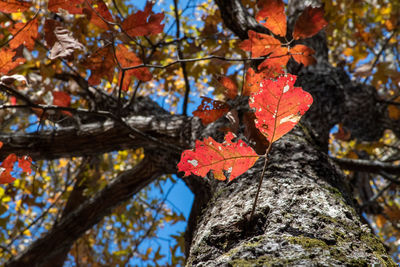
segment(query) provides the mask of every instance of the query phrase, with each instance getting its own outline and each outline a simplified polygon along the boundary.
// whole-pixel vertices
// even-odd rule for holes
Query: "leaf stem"
[[[257,191],[252,208],[251,215],[250,213],[249,221],[251,221],[255,211],[257,202],[263,179],[268,161],[268,155],[271,149],[272,145],[272,143],[269,143],[268,147],[264,156],[265,156],[265,159],[263,168],[259,181]]]

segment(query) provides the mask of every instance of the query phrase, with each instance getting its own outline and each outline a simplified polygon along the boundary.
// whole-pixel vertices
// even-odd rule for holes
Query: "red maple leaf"
[[[226,176],[224,175],[224,171],[231,175],[229,177],[230,182],[232,180],[252,167],[259,157],[254,151],[254,150],[241,140],[236,143],[232,142],[232,139],[236,137],[231,131],[225,136],[225,140],[222,144],[217,142],[211,137],[206,138],[202,141],[196,140],[195,149],[193,150],[186,150],[182,153],[181,160],[178,164],[178,170],[185,172],[184,177],[192,174],[204,177],[212,169],[215,178],[219,180],[226,180]]]
[[[83,63],[87,68],[91,70],[91,74],[88,81],[89,85],[97,85],[101,83],[101,78],[106,77],[108,81],[112,81],[114,73],[115,61],[114,62],[113,52],[109,45],[94,52],[90,57],[86,59]]]
[[[116,51],[116,56],[122,68],[134,67],[143,64],[142,60],[136,56],[137,55],[128,49],[128,48],[121,44],[119,44]],[[149,70],[145,67],[141,67],[141,68],[126,70],[122,88],[123,91],[127,91],[131,82],[133,76],[142,81],[146,82],[152,79],[152,75]],[[123,73],[119,73],[119,81],[121,78]]]
[[[14,164],[17,159],[17,156],[14,154],[9,154],[0,166],[0,184],[10,183],[14,181],[15,179],[16,178],[12,177],[11,172],[13,169]]]
[[[315,52],[314,50],[304,45],[298,44],[300,45],[295,45],[294,47],[290,48],[290,53],[294,60],[301,64],[305,65],[303,66],[308,66],[316,63],[316,61],[314,57],[312,56]]]
[[[24,156],[19,158],[14,154],[12,153],[7,156],[5,160],[1,163],[0,168],[0,184],[10,183],[14,181],[15,179],[16,178],[12,177],[11,172],[13,169],[15,163],[18,159],[18,165],[22,170],[28,174],[30,174],[32,170],[31,169],[32,159],[28,156]],[[0,149],[3,145],[2,141],[0,142]]]
[[[247,51],[251,52],[253,57],[258,57],[267,55],[271,53],[276,49],[281,46],[281,42],[273,37],[269,35],[255,32],[251,30],[248,31],[249,38],[240,43],[240,48],[246,51]]]
[[[107,22],[114,22],[114,20],[107,6],[104,2],[103,0],[88,0],[88,2],[85,2],[85,6],[83,11],[87,16],[90,22],[98,27],[103,29],[108,30],[110,26]],[[89,3],[92,6],[88,6]]]
[[[204,125],[207,125],[215,121],[221,117],[229,111],[230,107],[229,105],[224,102],[216,100],[206,97],[202,97],[202,103],[198,107],[193,113],[193,115],[199,117]]]
[[[19,158],[18,159],[18,167],[19,167],[25,172],[29,175],[32,171],[31,167],[32,163],[32,159],[28,156],[24,156]]]
[[[62,107],[67,107],[70,105],[71,99],[70,95],[68,93],[61,91],[52,91],[53,99],[53,105],[59,106]]]
[[[0,3],[0,12],[8,13],[12,13],[23,12],[30,8],[30,7],[32,4],[31,2],[19,0],[1,0]]]
[[[286,27],[287,29],[286,17],[284,8],[284,4],[282,0],[261,0],[256,3],[260,10],[256,15],[256,19],[261,22],[261,21],[266,20],[266,22],[260,24],[263,25],[276,35],[282,36],[282,37],[286,35]]]
[[[65,92],[61,91],[52,91],[53,99],[53,105],[63,107],[68,107],[70,106],[71,98],[69,94]],[[64,114],[68,116],[72,116],[72,113],[68,112],[70,111],[60,111]]]
[[[82,4],[86,1],[84,0],[49,0],[48,5],[48,9],[53,12],[57,13],[62,9],[68,11],[69,14],[83,14]]]
[[[10,29],[10,32],[15,36],[9,41],[10,48],[14,49],[20,46],[20,45],[24,45],[27,49],[32,51],[34,48],[35,43],[35,39],[37,39],[39,35],[38,32],[38,21],[39,20],[35,19],[26,23],[16,23],[13,28]]]
[[[256,121],[256,126],[266,137],[270,143],[271,143],[277,140],[292,129],[297,124],[301,117],[309,108],[313,102],[313,98],[308,92],[304,91],[299,87],[293,87],[297,77],[295,75],[287,74],[285,76],[281,76],[276,80],[265,80],[261,85],[260,91],[251,97],[249,103],[250,107],[255,109]]]
[[[144,11],[139,11],[127,17],[122,23],[122,27],[126,33],[132,37],[140,36],[144,36],[156,34],[163,32],[164,24],[160,24],[164,18],[164,14],[160,13],[154,14],[152,11],[153,4],[149,0],[146,4]]]
[[[328,24],[324,17],[323,18],[324,12],[323,8],[314,8],[309,5],[303,12],[297,20],[294,27],[293,38],[296,40],[302,38],[302,39],[311,37],[316,34]]]

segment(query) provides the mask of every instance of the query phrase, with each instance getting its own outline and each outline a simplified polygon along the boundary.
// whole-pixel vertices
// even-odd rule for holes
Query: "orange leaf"
[[[6,74],[18,66],[26,61],[24,58],[16,58],[15,60],[15,56],[16,52],[8,48],[4,48],[0,50],[0,74]]]
[[[235,99],[238,93],[238,88],[235,82],[230,79],[231,78],[224,76],[222,76],[218,78],[218,82],[225,88],[224,95],[228,98],[233,100],[234,99]]]
[[[254,151],[254,150],[241,140],[233,144],[232,139],[236,137],[231,131],[225,136],[225,140],[222,144],[217,142],[211,137],[206,138],[202,141],[196,140],[195,149],[193,150],[186,150],[182,153],[181,160],[178,164],[178,170],[185,172],[184,177],[192,174],[204,177],[212,169],[215,178],[219,180],[225,180],[226,178],[223,171],[224,171],[230,174],[229,179],[231,181],[238,176],[245,172],[252,167],[259,157]]]
[[[303,12],[297,20],[295,26],[293,34],[293,38],[296,40],[302,38],[302,39],[311,37],[316,34],[321,30],[329,23],[323,18],[324,12],[323,8],[314,8],[309,5]]]
[[[144,11],[139,11],[127,17],[122,23],[122,27],[126,33],[132,37],[140,36],[144,36],[161,33],[165,25],[161,23],[164,18],[164,13],[159,13],[155,14],[152,12],[152,8],[153,4],[148,1],[146,4]]]
[[[203,125],[207,125],[215,121],[221,117],[228,112],[230,107],[225,103],[221,101],[214,100],[210,98],[206,97],[202,97],[202,102],[200,106],[198,106],[197,110],[193,112],[193,115],[198,117],[201,118]]]
[[[124,68],[132,67],[143,64],[142,60],[136,56],[136,54],[130,51],[128,48],[121,44],[119,44],[116,51],[116,56],[121,66]],[[152,79],[152,75],[146,66],[141,68],[133,69],[125,71],[125,75],[122,88],[123,91],[127,91],[131,82],[133,76],[142,81],[148,81]],[[119,80],[121,79],[122,73],[119,74]]]
[[[256,126],[266,137],[271,143],[277,140],[292,129],[297,124],[301,117],[309,108],[313,102],[313,98],[309,93],[304,91],[299,87],[293,87],[297,77],[295,75],[287,74],[285,76],[281,76],[276,80],[265,80],[261,85],[260,91],[251,97],[249,103],[250,107],[255,109],[256,121]]]
[[[38,23],[37,18],[33,20],[26,23],[16,23],[13,28],[10,29],[10,31],[14,36],[14,38],[9,42],[10,48],[14,49],[20,46],[20,45],[24,45],[28,50],[32,51],[34,48],[35,43],[35,39],[37,39],[39,35],[38,32]]]
[[[267,55],[272,52],[276,49],[281,46],[281,45],[280,41],[269,35],[264,34],[255,32],[251,30],[248,31],[249,39],[242,42],[239,45],[242,50],[249,51],[251,52],[253,57],[258,57]]]
[[[267,70],[262,71],[258,73],[257,73],[251,68],[249,68],[246,73],[245,83],[244,86],[242,95],[246,96],[250,96],[250,95],[259,91],[261,82],[266,79],[272,78],[271,73]]]
[[[315,52],[314,50],[304,45],[298,44],[300,45],[295,45],[294,47],[290,49],[290,53],[294,59],[296,61],[299,63],[305,65],[303,66],[308,66],[316,63],[316,61],[314,57],[312,56]]]
[[[85,0],[49,0],[48,5],[48,9],[53,12],[57,13],[61,10],[58,9],[62,9],[68,11],[69,14],[83,14],[83,10],[82,7],[81,7]]]
[[[270,77],[276,77],[281,74],[284,74],[284,68],[286,65],[290,57],[288,54],[288,52],[287,48],[282,47],[278,47],[277,49],[273,51],[273,53],[258,66],[259,71],[260,70],[264,70],[267,74],[268,73]]]
[[[88,58],[82,63],[91,70],[91,74],[88,81],[90,85],[97,85],[101,83],[101,78],[106,77],[108,81],[112,81],[114,73],[115,62],[114,60],[112,48],[111,50],[109,46],[107,46],[96,51]]]
[[[382,228],[386,222],[387,221],[385,217],[383,215],[379,214],[376,217],[375,215],[376,221],[375,219],[376,225],[380,228]]]
[[[1,0],[0,3],[0,12],[8,13],[12,13],[23,12],[30,8],[30,6],[33,4],[30,2],[19,0]]]
[[[87,16],[90,22],[100,28],[107,30],[109,29],[109,25],[105,21],[111,22],[115,22],[107,6],[103,1],[104,0],[90,0],[89,3],[93,7],[87,6],[87,2],[85,2],[85,7],[83,11]]]
[[[260,0],[257,4],[260,10],[256,15],[256,19],[261,22],[262,20],[266,19],[266,23],[260,23],[263,25],[276,35],[282,36],[282,37],[286,35],[287,28],[286,17],[284,8],[284,4],[282,0]]]

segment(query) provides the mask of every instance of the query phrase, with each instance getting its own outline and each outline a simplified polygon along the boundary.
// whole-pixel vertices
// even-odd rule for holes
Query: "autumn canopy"
[[[368,259],[364,265],[374,262],[375,257],[391,262],[389,254],[398,260],[399,243],[392,238],[400,239],[400,201],[398,197],[400,148],[400,77],[399,54],[400,2],[385,0],[370,1],[196,0],[134,1],[114,0],[0,0],[0,265],[17,266],[40,263],[44,266],[115,266],[168,265],[219,266],[226,263],[242,267],[241,256],[270,239],[272,248],[296,246],[317,257],[342,255],[341,246]],[[309,215],[314,226],[304,230],[296,220]],[[339,231],[327,232],[346,225],[357,233],[339,235]],[[279,234],[276,240],[266,234],[269,227]],[[363,233],[371,230],[379,237],[365,238]],[[263,244],[262,257],[267,258],[269,245]],[[337,265],[351,265],[353,258],[346,262],[336,261]],[[287,250],[285,258],[297,254]],[[305,210],[297,210],[308,205],[314,206]],[[391,251],[383,249],[383,241]]]

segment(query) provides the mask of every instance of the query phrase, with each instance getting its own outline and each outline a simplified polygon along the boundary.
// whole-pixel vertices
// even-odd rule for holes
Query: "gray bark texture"
[[[392,129],[395,134],[400,133],[399,126],[389,121],[373,87],[353,84],[343,70],[332,67],[327,60],[328,53],[323,32],[305,42],[316,51],[317,64],[306,69],[290,61],[289,71],[299,76],[296,86],[301,86],[313,95],[314,104],[295,129],[272,145],[256,211],[250,222],[249,217],[263,165],[262,158],[247,172],[228,184],[211,178],[189,177],[183,180],[194,193],[195,198],[185,235],[187,266],[368,266],[396,266],[385,248],[362,218],[343,174],[327,154],[329,131],[336,124],[341,122],[351,130],[353,136],[361,140],[374,140],[380,137],[384,129]],[[60,221],[16,257],[9,261],[5,266],[57,266],[64,260],[72,244],[85,232],[111,213],[113,208],[127,200],[162,174],[177,173],[176,166],[182,150],[192,148],[195,140],[210,135],[221,137],[217,130],[219,121],[203,129],[198,119],[185,116],[170,114],[146,98],[139,98],[119,114],[121,118],[117,120],[111,115],[118,101],[109,96],[93,95],[93,101],[97,101],[104,112],[93,115],[89,112],[73,113],[80,118],[81,125],[62,125],[55,130],[16,135],[8,133],[0,133],[0,138],[5,144],[0,153],[0,159],[11,153],[30,154],[35,160],[77,156],[92,156],[110,151],[143,147],[146,155],[143,161],[133,168],[122,173],[111,183],[95,195],[82,198],[83,184],[75,186],[73,195],[82,201],[67,204]],[[243,7],[240,0],[215,0],[225,25],[238,37],[246,39],[248,30],[268,32]],[[295,19],[304,7],[304,3],[319,5],[318,1],[289,1],[289,29],[293,27]],[[337,162],[347,168],[357,167],[363,169],[368,163]],[[83,88],[88,89],[87,82],[79,80]],[[377,164],[377,170],[389,167]]]
[[[310,142],[308,136],[300,128],[273,144],[272,152],[264,179],[256,212],[252,221],[247,221],[251,209],[263,163],[262,159],[250,170],[230,184],[219,183],[212,186],[210,199],[198,220],[198,224],[192,239],[187,266],[364,266],[376,264],[380,266],[395,266],[382,244],[374,235],[369,227],[361,221],[355,209],[342,173],[320,149]]]

